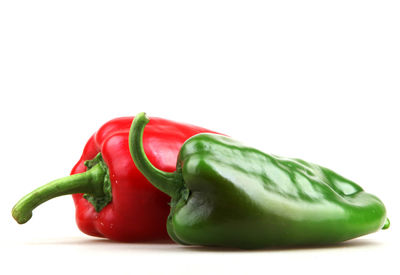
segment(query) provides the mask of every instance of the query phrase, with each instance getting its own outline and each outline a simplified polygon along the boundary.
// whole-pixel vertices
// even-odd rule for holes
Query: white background
[[[399,223],[400,115],[400,5],[398,1],[78,1],[0,1],[0,110],[1,114],[0,157],[2,195],[1,200],[1,226],[2,274],[56,274],[205,274],[296,273],[321,274],[356,273],[393,274],[398,268]],[[105,122],[115,117],[133,115],[144,110],[150,115],[194,124],[225,133],[245,143],[274,154],[300,158],[326,166],[355,181],[385,202],[392,225],[390,229],[335,246],[307,249],[244,251],[221,249],[194,248],[163,244],[124,244],[101,240],[84,235],[75,226],[73,201],[69,196],[52,200],[38,208],[30,222],[22,226],[15,224],[10,214],[12,206],[22,195],[51,180],[68,174],[80,155],[88,137]]]

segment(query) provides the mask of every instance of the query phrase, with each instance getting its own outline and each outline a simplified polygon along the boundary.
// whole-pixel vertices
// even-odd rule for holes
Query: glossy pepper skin
[[[215,134],[199,134],[189,139],[183,144],[178,157],[176,172],[171,173],[159,170],[150,164],[142,147],[142,132],[149,119],[142,113],[135,118],[131,129],[130,148],[135,164],[151,183],[171,197],[171,209],[167,223],[168,233],[173,240],[181,244],[232,247],[251,249],[267,247],[331,244],[347,240],[376,231],[389,226],[384,205],[377,197],[364,191],[360,186],[328,169],[299,159],[290,159],[266,154],[256,149],[241,144],[228,137]]]
[[[73,168],[70,176],[56,180],[35,190],[20,200],[13,209],[12,213],[17,222],[24,223],[30,219],[34,208],[50,199],[61,195],[72,194],[76,208],[76,221],[80,230],[89,235],[108,238],[112,240],[128,242],[149,241],[169,239],[165,226],[169,211],[168,196],[161,192],[151,185],[135,166],[131,157],[128,146],[128,136],[133,117],[122,117],[110,121],[103,125],[88,141],[78,162]],[[159,118],[153,118],[144,134],[144,149],[150,160],[157,168],[170,172],[174,171],[179,150],[185,140],[198,133],[212,131],[192,125],[183,124]]]

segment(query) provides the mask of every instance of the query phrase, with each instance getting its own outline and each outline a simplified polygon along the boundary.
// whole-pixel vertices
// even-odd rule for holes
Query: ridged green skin
[[[227,137],[214,134],[198,134],[185,142],[178,157],[177,170],[174,174],[176,183],[181,188],[171,194],[171,210],[167,223],[168,233],[173,240],[182,244],[233,247],[251,249],[267,247],[329,244],[343,241],[374,232],[382,228],[386,218],[386,211],[382,202],[374,195],[364,192],[361,187],[326,168],[297,159],[290,159],[266,154],[256,149],[245,146]],[[135,163],[145,176],[149,173],[143,169],[134,158]]]
[[[227,137],[210,134],[200,134],[191,138],[182,146],[178,160],[178,171],[182,173],[184,185],[191,192],[188,198],[175,198],[168,222],[168,232],[175,241],[186,244],[248,248],[257,248],[271,246],[313,245],[339,242],[377,231],[382,228],[386,218],[386,212],[383,203],[376,197],[363,191],[361,187],[326,168],[297,159],[290,159],[269,155],[252,148],[244,146]]]

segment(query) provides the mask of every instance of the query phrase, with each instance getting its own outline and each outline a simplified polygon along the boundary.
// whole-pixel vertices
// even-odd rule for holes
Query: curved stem
[[[83,173],[73,175],[58,179],[36,189],[22,198],[12,209],[12,215],[17,222],[21,224],[26,223],[32,216],[32,211],[38,206],[46,201],[59,196],[78,193],[84,193],[99,196],[104,196],[103,185],[105,174],[107,173],[100,163],[94,166],[89,170]]]
[[[149,122],[149,118],[147,117],[145,113],[139,113],[133,120],[129,135],[129,147],[132,158],[136,166],[139,170],[150,182],[152,184],[161,191],[172,197],[176,197],[178,195],[179,191],[182,186],[181,182],[180,177],[177,173],[171,173],[162,171],[157,168],[150,162],[145,153],[143,146],[143,134],[145,125]]]

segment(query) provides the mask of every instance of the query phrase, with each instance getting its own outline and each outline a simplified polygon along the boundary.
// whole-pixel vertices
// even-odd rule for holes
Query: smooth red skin
[[[93,159],[100,151],[109,169],[112,191],[112,201],[98,213],[94,208],[81,194],[73,194],[76,209],[76,221],[80,230],[86,234],[118,241],[133,242],[164,240],[169,239],[166,229],[166,222],[170,208],[168,204],[170,197],[160,191],[147,181],[134,164],[129,151],[128,138],[133,117],[125,117],[112,120],[103,125],[89,140],[85,147],[81,158],[72,170],[71,175],[87,171],[83,161]],[[183,143],[190,137],[199,133],[208,132],[213,133],[212,131],[192,125],[178,123],[160,118],[151,118],[144,131],[143,141],[145,153],[153,165],[161,170],[171,172],[175,171],[178,153]]]

